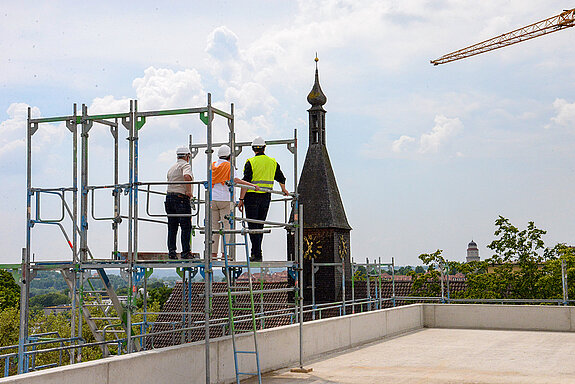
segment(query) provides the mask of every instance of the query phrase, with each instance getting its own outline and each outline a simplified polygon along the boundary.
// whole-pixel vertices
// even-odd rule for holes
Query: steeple
[[[304,224],[305,228],[337,228],[349,231],[351,228],[347,220],[334,172],[331,165],[326,144],[325,127],[325,117],[326,111],[322,108],[328,99],[320,88],[317,64],[319,60],[316,56],[315,82],[311,91],[307,97],[308,102],[313,106],[308,110],[309,116],[309,144],[298,187],[301,202],[307,207]]]
[[[309,145],[297,188],[300,204],[304,206],[303,232],[304,262],[303,271],[303,287],[307,305],[311,303],[313,274],[315,277],[315,303],[333,302],[342,300],[344,292],[343,285],[350,286],[352,273],[351,269],[350,228],[329,156],[325,136],[325,111],[322,106],[328,101],[321,89],[317,65],[318,59],[316,54],[315,82],[307,98],[311,106],[309,110]],[[295,260],[295,241],[293,233],[288,236],[288,260]],[[317,263],[327,263],[319,270],[312,269],[312,258]],[[338,267],[343,264],[344,270]]]
[[[309,145],[326,145],[325,128],[325,114],[326,112],[322,106],[327,102],[327,98],[323,92],[319,83],[318,64],[319,59],[316,54],[315,63],[316,61],[315,77],[315,81],[311,91],[307,97],[307,101],[313,106],[308,110],[309,116]]]

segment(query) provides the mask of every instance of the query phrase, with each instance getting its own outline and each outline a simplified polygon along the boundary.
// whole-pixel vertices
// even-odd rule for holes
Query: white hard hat
[[[265,141],[262,137],[258,136],[252,142],[251,146],[254,147],[261,147],[266,145]]]
[[[190,151],[188,147],[181,146],[183,147],[177,147],[176,154],[179,155],[190,155],[191,152]]]
[[[225,157],[230,156],[231,152],[231,150],[229,146],[224,144],[225,145],[220,146],[217,153],[218,157]]]

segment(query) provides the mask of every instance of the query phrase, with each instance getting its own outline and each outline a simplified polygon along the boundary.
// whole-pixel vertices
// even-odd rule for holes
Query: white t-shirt
[[[168,170],[167,175],[167,182],[182,182],[187,181],[184,179],[184,175],[189,175],[193,181],[193,176],[190,164],[183,159],[178,159],[176,163]],[[167,193],[175,193],[186,194],[186,184],[171,184],[167,186]]]
[[[224,184],[218,183],[213,186],[212,191],[212,201],[230,201],[230,193],[229,186]],[[218,159],[215,163],[216,167],[223,163],[228,161],[223,159]],[[231,166],[231,172],[232,178],[235,178],[235,170]],[[237,193],[236,196],[237,198]]]

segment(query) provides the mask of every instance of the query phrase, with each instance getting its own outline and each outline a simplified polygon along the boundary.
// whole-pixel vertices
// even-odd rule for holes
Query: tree
[[[413,271],[413,267],[408,265],[409,266],[403,266],[398,268],[396,274],[399,275],[408,275],[409,272]]]
[[[164,304],[170,296],[174,288],[169,288],[161,284],[154,288],[148,289],[148,295],[147,304],[149,308],[153,303],[158,303],[158,308],[162,308]],[[136,300],[136,305],[139,309],[143,307],[143,298],[138,297]]]
[[[14,307],[7,307],[0,311],[0,346],[5,346],[18,344],[19,332],[19,312],[18,308]],[[15,352],[13,351],[5,351],[8,352]]]
[[[20,288],[10,273],[4,270],[0,270],[0,311],[9,308],[18,308],[19,306]]]
[[[491,242],[487,247],[496,253],[487,261],[493,269],[496,279],[490,278],[490,282],[498,298],[545,298],[545,290],[538,282],[547,272],[541,268],[543,262],[549,261],[557,258],[556,254],[557,250],[546,248],[542,237],[547,231],[537,229],[533,221],[529,222],[526,229],[520,230],[511,224],[509,220],[500,215],[495,223],[497,228],[494,234],[500,237]]]
[[[31,308],[43,308],[65,304],[70,304],[70,298],[66,295],[56,292],[51,292],[44,294],[35,296],[30,298],[29,304]]]
[[[428,266],[427,272],[425,273],[416,274],[415,271],[409,273],[412,277],[412,294],[419,296],[425,296],[432,297],[441,295],[441,273],[440,271],[446,267],[447,262],[441,255],[443,251],[439,249],[430,254],[422,254],[418,257],[424,264]]]
[[[545,298],[559,299],[563,299],[562,280],[562,270],[561,263],[565,262],[566,276],[568,282],[575,282],[575,249],[559,243],[550,251],[557,257],[546,262],[542,269],[542,275],[537,284],[537,288]],[[575,284],[571,284],[568,288],[568,298],[575,298]]]

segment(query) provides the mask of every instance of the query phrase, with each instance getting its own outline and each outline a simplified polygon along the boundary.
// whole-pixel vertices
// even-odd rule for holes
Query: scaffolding
[[[85,104],[79,113],[75,104],[72,115],[33,119],[29,107],[27,123],[27,216],[26,245],[22,252],[22,264],[2,266],[21,275],[20,326],[18,352],[4,358],[5,366],[9,367],[11,358],[18,361],[17,373],[43,368],[34,364],[38,343],[37,335],[28,334],[30,283],[38,271],[60,271],[70,290],[72,299],[70,321],[71,334],[69,338],[54,337],[49,341],[58,345],[41,351],[65,351],[70,355],[70,363],[82,361],[82,350],[87,346],[99,346],[103,356],[124,354],[146,349],[150,336],[164,333],[181,334],[181,342],[189,341],[192,330],[201,328],[191,317],[200,313],[191,309],[191,280],[199,272],[204,278],[204,294],[203,323],[205,346],[206,383],[210,383],[210,328],[226,326],[211,317],[213,297],[218,296],[212,290],[214,268],[222,267],[229,288],[226,294],[230,299],[241,294],[231,290],[237,287],[235,281],[243,267],[248,269],[252,321],[255,343],[256,317],[265,316],[255,309],[254,294],[263,302],[263,284],[257,291],[252,288],[251,268],[287,268],[295,281],[294,287],[286,290],[294,293],[293,318],[303,324],[303,299],[300,289],[302,285],[302,230],[303,207],[295,194],[272,200],[285,203],[285,222],[263,221],[265,228],[262,232],[268,232],[275,228],[285,228],[296,233],[297,260],[293,261],[268,261],[250,264],[248,254],[245,263],[236,259],[236,243],[226,244],[224,261],[212,260],[212,175],[211,170],[213,148],[226,144],[232,148],[231,162],[234,166],[236,158],[249,142],[236,142],[234,127],[234,105],[226,112],[215,108],[208,93],[206,107],[150,111],[138,111],[138,101],[131,99],[128,112],[90,115]],[[206,180],[178,183],[191,184],[194,192],[191,218],[194,230],[204,235],[203,257],[190,260],[168,260],[167,253],[140,251],[139,226],[142,222],[166,225],[167,214],[151,213],[152,198],[164,195],[157,187],[165,187],[170,182],[142,181],[139,175],[139,148],[140,132],[148,120],[159,116],[198,115],[205,128],[205,143],[194,143],[189,135],[189,147],[194,159],[200,148],[206,151]],[[72,179],[69,185],[49,188],[33,186],[32,137],[44,123],[63,123],[72,136]],[[147,280],[157,268],[174,268],[182,278],[182,295],[181,322],[168,331],[154,332],[154,324],[147,309]],[[113,167],[113,183],[101,185],[89,183],[89,160],[90,131],[95,124],[109,128],[114,144]],[[70,249],[66,260],[32,261],[33,228],[41,225],[56,226]],[[88,225],[94,221],[111,222],[113,234],[113,253],[106,258],[90,247]],[[97,191],[110,191],[113,199],[113,215],[103,216],[96,215],[95,204]],[[239,234],[244,237],[255,230],[244,228],[249,219],[237,216],[234,209],[227,218],[231,224],[231,230],[219,229],[220,234]],[[297,190],[297,130],[292,139],[267,141],[267,145],[285,145],[293,157],[294,190]],[[119,297],[110,282],[108,272],[112,269],[121,271],[128,281],[128,292],[125,298]],[[121,143],[119,132],[122,126],[127,132],[128,173],[127,180],[121,180],[119,171]],[[228,142],[214,144],[212,120],[216,117],[225,119],[228,127]],[[57,218],[43,218],[41,203],[46,196],[57,196],[60,214]],[[136,286],[144,284],[142,321],[134,322]],[[85,322],[97,342],[86,343],[82,328]],[[228,332],[234,337],[234,316],[228,316]],[[125,251],[121,250],[121,227],[125,232]],[[290,221],[287,213],[290,208],[299,213]],[[303,355],[300,331],[300,367],[303,367]],[[233,202],[233,178],[229,182]],[[235,222],[243,224],[241,229],[236,228]],[[203,208],[204,217],[202,221],[200,212]],[[141,205],[146,205],[144,215]]]
[[[383,301],[391,301],[393,307],[396,307],[395,294],[395,265],[394,258],[391,259],[391,263],[382,263],[381,258],[379,258],[370,263],[369,259],[367,257],[365,263],[357,263],[352,261],[352,313],[356,313],[356,304],[360,304],[362,310],[364,303],[367,307],[367,311],[371,311],[373,309],[383,309]],[[356,274],[362,267],[365,271],[366,295],[365,299],[358,302],[355,297],[355,281],[357,278]],[[383,273],[385,272],[384,268],[387,268],[391,272],[392,294],[390,298],[384,298],[382,292]],[[371,291],[371,287],[372,279],[374,279],[375,296],[372,296]]]
[[[315,274],[319,271],[320,267],[329,267],[334,268],[342,274],[341,282],[342,281],[341,287],[342,297],[340,312],[340,315],[346,315],[346,286],[345,263],[345,259],[342,258],[340,262],[329,262],[317,263],[313,257],[311,260],[311,267],[312,275],[311,273],[312,301],[312,320],[316,320],[316,312],[318,308],[316,301],[316,296],[315,292],[316,288],[315,279]]]

